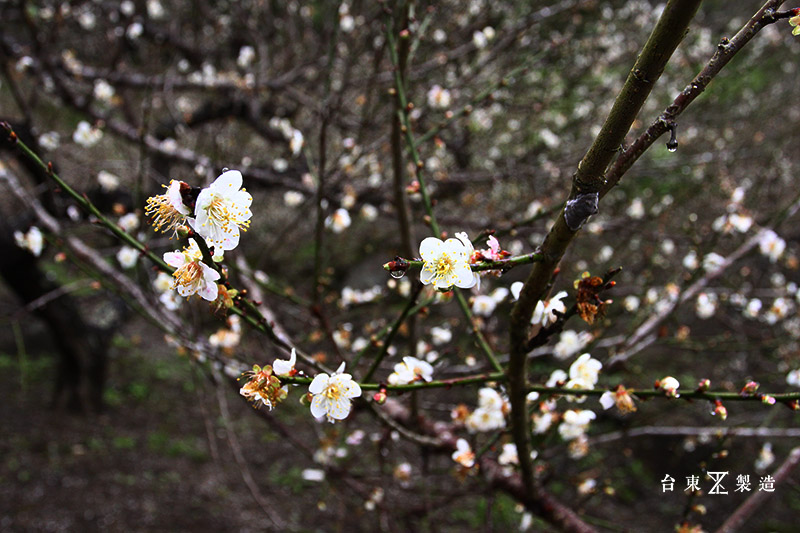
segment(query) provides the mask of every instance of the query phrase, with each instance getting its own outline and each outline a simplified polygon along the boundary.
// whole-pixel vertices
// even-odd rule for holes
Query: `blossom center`
[[[329,385],[325,390],[323,394],[327,399],[331,400],[335,400],[339,398],[341,394],[337,385]]]
[[[209,220],[211,224],[224,228],[226,232],[230,231],[228,227],[231,223],[239,226],[244,232],[249,227],[249,220],[243,221],[240,219],[244,216],[244,212],[237,212],[235,203],[227,201],[223,196],[215,194],[206,209]]]
[[[454,260],[446,251],[435,261],[434,268],[436,278],[441,278],[447,276],[453,269]]]
[[[166,232],[170,230],[174,230],[183,223],[184,215],[174,208],[170,202],[167,194],[149,197],[145,209],[146,215],[152,218],[151,222],[154,227],[155,231],[161,231]]]
[[[175,279],[175,284],[182,286],[190,286],[203,276],[202,268],[198,261],[191,261],[180,267],[172,274]]]

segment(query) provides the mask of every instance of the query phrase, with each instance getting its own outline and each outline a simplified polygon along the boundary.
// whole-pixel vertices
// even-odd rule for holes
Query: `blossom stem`
[[[476,341],[483,351],[495,371],[502,372],[503,368],[499,362],[493,350],[489,345],[485,337],[478,327],[476,323],[473,315],[462,292],[463,291],[455,291],[456,299],[464,314],[469,322]]]
[[[764,402],[764,397],[773,398],[779,403],[800,401],[800,392],[792,393],[758,393],[743,395],[739,392],[723,391],[700,391],[692,389],[676,390],[677,399],[695,400],[697,399],[713,401],[717,400],[732,401],[743,401]],[[532,385],[527,387],[527,392],[537,392],[541,394],[580,396],[601,396],[608,391],[615,392],[615,388],[609,389],[602,388],[594,389],[566,389],[558,387],[552,387]],[[663,390],[637,390],[629,388],[625,392],[640,398],[669,398]]]
[[[494,261],[485,261],[470,264],[471,270],[475,272],[494,270],[499,270],[506,271],[516,266],[534,263],[541,261],[543,257],[541,253],[537,252],[530,253]],[[420,268],[424,265],[424,261],[415,259],[409,260],[400,258],[393,263],[398,263],[404,266]],[[393,269],[392,262],[384,264],[384,269],[391,272]]]
[[[390,15],[387,24],[387,41],[391,59],[394,68],[396,97],[399,104],[397,113],[406,141],[411,158],[416,168],[416,175],[425,210],[430,220],[430,227],[435,236],[440,236],[440,229],[434,213],[431,200],[422,170],[424,166],[419,155],[416,142],[413,135],[408,114],[408,102],[404,86],[399,53],[394,31],[393,21]]]
[[[387,334],[382,346],[381,350],[375,358],[363,378],[366,381],[370,379],[387,353],[392,342],[400,327],[407,317],[431,301],[427,300],[422,304],[414,306],[423,286],[421,283],[416,283],[416,287],[410,297],[407,304],[394,322],[389,328],[385,330]],[[359,352],[351,364],[351,366],[355,367],[364,353],[369,347],[368,345],[365,349]]]

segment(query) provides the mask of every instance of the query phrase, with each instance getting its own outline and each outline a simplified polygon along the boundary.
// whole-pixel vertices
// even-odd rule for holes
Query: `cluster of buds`
[[[591,276],[589,272],[583,272],[581,279],[575,280],[574,287],[577,291],[576,298],[576,306],[579,314],[584,321],[591,325],[597,317],[602,317],[605,312],[606,306],[610,304],[612,300],[603,300],[599,297],[599,293],[604,290],[612,288],[615,284],[614,280],[607,283],[601,278],[597,276]]]
[[[373,395],[373,400],[379,405],[383,405],[388,398],[388,394],[387,389],[382,387],[380,390]]]
[[[280,380],[273,374],[273,369],[269,364],[262,367],[258,365],[254,365],[252,370],[244,373],[243,376],[249,377],[248,381],[240,390],[240,394],[253,403],[254,408],[260,407],[259,401],[267,406],[270,410],[276,405],[285,399],[288,393],[288,387],[281,384]]]

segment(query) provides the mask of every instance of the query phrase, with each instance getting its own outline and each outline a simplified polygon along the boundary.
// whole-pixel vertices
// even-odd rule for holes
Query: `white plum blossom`
[[[301,474],[303,480],[307,481],[316,482],[321,482],[325,480],[325,471],[321,469],[304,469]]]
[[[341,233],[351,225],[351,218],[348,211],[343,208],[339,208],[325,219],[325,226],[337,234]]]
[[[344,373],[345,365],[344,361],[337,370],[331,375],[323,373],[316,375],[309,387],[309,391],[313,396],[310,407],[312,415],[317,418],[325,415],[328,421],[332,423],[336,420],[343,420],[350,414],[352,398],[361,396],[362,391],[358,383],[352,380],[352,375]]]
[[[479,283],[479,276],[471,270],[469,262],[473,248],[465,233],[457,233],[455,238],[448,239],[444,242],[434,237],[429,237],[423,240],[420,245],[420,255],[424,262],[420,275],[421,282],[426,285],[431,284],[438,290],[446,290],[455,285],[460,288],[469,289]]]
[[[623,303],[623,307],[629,312],[634,312],[639,309],[640,304],[640,300],[637,296],[633,295],[629,295],[624,298]]]
[[[472,311],[475,315],[487,317],[491,316],[496,307],[497,303],[493,297],[488,295],[478,295],[473,299]]]
[[[135,213],[128,213],[119,218],[118,224],[122,229],[129,233],[135,230],[139,227],[139,216]]]
[[[103,133],[100,129],[90,125],[87,121],[80,121],[74,133],[72,138],[74,142],[86,148],[90,148],[99,142],[103,135]]]
[[[183,204],[181,192],[181,187],[188,187],[186,183],[176,180],[171,180],[169,185],[163,186],[168,190],[163,194],[150,197],[146,201],[145,214],[151,218],[151,222],[156,232],[160,231],[167,232],[172,231],[174,235],[177,231],[178,227],[182,226],[191,212],[189,208]],[[214,250],[217,254],[223,250]],[[97,179],[100,180],[100,174]]]
[[[209,247],[214,246],[217,254],[221,251],[233,250],[238,245],[240,237],[240,230],[245,231],[249,226],[252,215],[250,208],[252,201],[252,196],[241,187],[243,180],[241,172],[234,170],[229,170],[224,172],[208,187],[202,190],[198,196],[196,202],[194,219],[188,220],[197,233],[204,237]]]
[[[247,45],[240,47],[239,53],[237,59],[237,65],[243,69],[247,69],[252,63],[255,58],[255,50],[252,46]]]
[[[115,88],[106,81],[102,79],[98,79],[94,81],[93,93],[94,97],[99,100],[105,103],[110,103],[115,93]]]
[[[764,443],[754,464],[755,470],[758,472],[763,472],[773,464],[775,460],[775,456],[773,452],[771,443],[768,442]]]
[[[289,360],[278,359],[274,360],[272,365],[273,373],[277,376],[287,376],[292,375],[297,358],[295,348],[292,348]]]
[[[588,429],[589,424],[596,418],[596,414],[590,410],[583,410],[579,411],[571,410],[567,410],[563,415],[562,421],[558,428],[559,433],[564,440],[572,440],[583,436]]]
[[[559,382],[566,382],[569,376],[564,370],[560,369],[555,369],[551,374],[546,384],[547,387],[553,387],[557,386]]]
[[[800,388],[800,369],[794,369],[789,372],[786,376],[786,380],[787,384],[791,386]]]
[[[533,423],[532,431],[536,434],[542,434],[547,432],[552,425],[553,421],[553,414],[550,412],[543,413],[534,415],[532,419]]]
[[[15,231],[14,236],[16,244],[21,248],[26,249],[31,252],[34,256],[39,257],[41,254],[44,247],[44,236],[39,228],[33,225],[27,232]]]
[[[289,140],[289,147],[292,154],[295,157],[299,155],[304,145],[304,137],[302,133],[298,130],[294,129],[291,133]]]
[[[98,173],[97,180],[102,190],[108,192],[116,190],[120,184],[120,178],[116,175],[104,170],[102,170]]]
[[[159,19],[165,16],[165,10],[163,6],[159,0],[147,0],[147,5],[146,3],[147,11],[149,16],[154,19]]]
[[[694,270],[698,268],[699,264],[697,254],[694,250],[690,250],[687,254],[682,261],[683,266],[688,270]]]
[[[370,204],[363,204],[359,212],[361,217],[368,221],[374,221],[378,216],[379,212],[378,208]]]
[[[524,285],[524,283],[519,281],[512,283],[510,290],[512,296],[515,301],[519,299],[519,296]]]
[[[179,294],[184,297],[198,294],[207,301],[214,301],[218,294],[218,287],[216,281],[220,279],[220,274],[215,270],[202,262],[202,253],[195,242],[191,241],[190,246],[180,251],[168,252],[164,254],[163,258],[166,263],[176,269],[173,274],[174,286]]]
[[[133,267],[136,263],[139,257],[139,252],[134,248],[126,245],[121,247],[119,251],[117,252],[116,257],[123,269],[129,269]]]
[[[558,319],[553,312],[566,313],[566,306],[562,301],[567,295],[567,291],[560,291],[553,297],[545,302],[540,300],[537,304],[532,317],[531,322],[533,324],[539,324],[544,327],[545,327],[554,322]]]
[[[466,421],[466,425],[469,430],[473,432],[486,432],[504,428],[505,426],[505,416],[501,410],[483,408],[479,407],[469,415]]]
[[[456,451],[454,451],[451,457],[457,463],[466,468],[471,468],[474,464],[475,455],[466,439],[461,438],[456,441]]]
[[[515,443],[507,443],[503,445],[501,454],[498,457],[498,463],[501,465],[514,465],[519,463],[518,453]]]
[[[761,253],[769,258],[772,263],[775,263],[782,255],[786,247],[786,242],[773,231],[768,229],[762,231],[759,238],[759,248]]]
[[[778,297],[773,302],[771,306],[764,315],[764,319],[768,324],[773,325],[787,317],[791,309],[791,304],[786,298]]]
[[[599,397],[599,402],[605,411],[615,405],[616,401],[616,396],[614,392],[610,391],[606,391]]]
[[[725,262],[725,258],[719,254],[712,252],[703,257],[702,263],[703,269],[707,272],[714,272],[720,269]]]
[[[46,150],[53,150],[57,149],[60,143],[60,134],[55,131],[49,131],[39,136],[38,142],[41,147]]]
[[[667,376],[659,380],[659,389],[665,392],[669,396],[674,397],[678,397],[679,395],[677,392],[680,386],[679,382],[675,377]]]
[[[635,198],[626,210],[627,215],[633,219],[640,219],[644,217],[645,213],[644,204],[640,198]]]
[[[747,302],[745,309],[743,311],[743,315],[749,318],[756,318],[759,314],[762,308],[762,304],[761,300],[757,298],[753,298]]]
[[[432,341],[434,345],[438,346],[449,343],[452,339],[452,331],[448,327],[442,326],[443,327],[433,326],[430,331]]]
[[[388,376],[387,380],[390,385],[401,385],[410,383],[421,380],[427,382],[432,381],[433,367],[427,362],[414,357],[406,356],[401,363],[394,365],[394,372]]]
[[[299,205],[303,202],[305,198],[303,194],[297,191],[290,190],[285,192],[283,196],[283,200],[285,205],[289,207],[295,207]]]
[[[574,355],[584,348],[593,338],[592,334],[588,332],[583,332],[579,333],[573,330],[566,330],[561,333],[557,342],[553,349],[553,353],[557,359],[564,360]]]
[[[714,315],[717,309],[718,299],[716,293],[711,293],[701,292],[696,299],[695,310],[698,317],[702,319],[707,319]]]
[[[433,108],[438,109],[445,109],[449,107],[451,102],[451,97],[450,92],[437,84],[431,87],[427,94],[428,105]]]
[[[142,24],[137,21],[129,25],[126,30],[126,35],[130,40],[134,41],[138,39],[142,35],[144,28]]]
[[[581,380],[589,384],[591,389],[597,383],[599,374],[599,373],[603,365],[599,360],[593,359],[589,353],[584,353],[571,364],[569,371],[569,376],[571,380]]]

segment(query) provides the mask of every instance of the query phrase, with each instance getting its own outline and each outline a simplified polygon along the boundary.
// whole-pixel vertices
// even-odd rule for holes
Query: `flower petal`
[[[312,400],[310,407],[312,415],[316,418],[320,417],[327,414],[328,410],[328,405],[327,398],[322,395],[315,395]]]
[[[309,386],[309,392],[313,394],[319,394],[323,392],[328,385],[330,378],[331,377],[324,373],[316,375]]]
[[[228,170],[222,174],[211,184],[210,189],[233,192],[242,188],[243,178],[241,172],[237,170]]]
[[[351,408],[351,401],[345,397],[340,397],[328,402],[328,415],[335,420],[343,420],[348,416]]]
[[[355,381],[351,380],[347,383],[344,395],[347,399],[351,398],[360,397],[362,393],[361,386]]]
[[[169,265],[173,267],[178,268],[182,267],[186,262],[185,255],[181,252],[175,251],[177,252],[168,252],[163,254],[163,260]]]
[[[433,279],[435,275],[435,272],[427,266],[421,270],[420,275],[420,281],[425,285],[430,284]]]
[[[439,255],[443,244],[440,239],[433,237],[426,237],[420,244],[420,255],[424,261],[429,262],[435,260]]]

